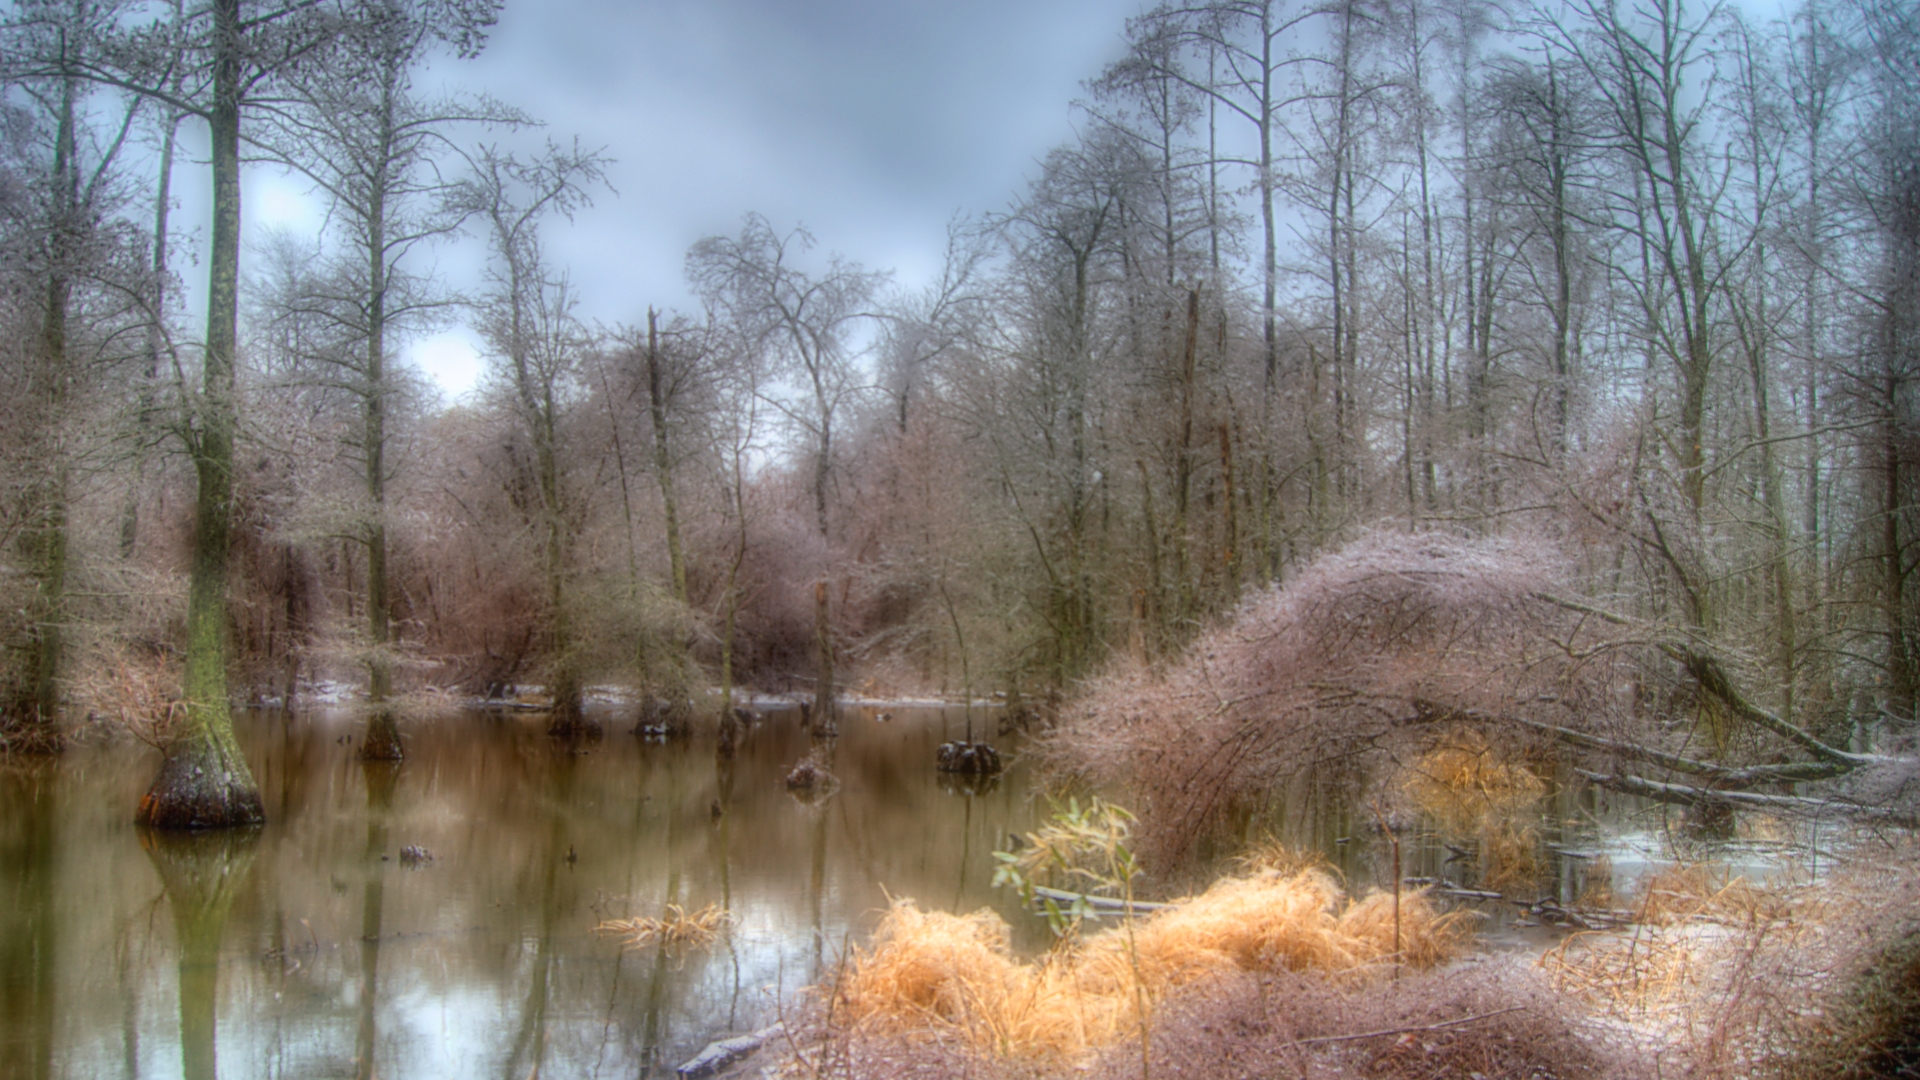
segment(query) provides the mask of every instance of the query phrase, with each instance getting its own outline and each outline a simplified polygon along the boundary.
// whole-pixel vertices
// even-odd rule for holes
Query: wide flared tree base
[[[396,720],[391,710],[383,708],[374,713],[369,719],[368,726],[359,756],[364,761],[402,761],[405,755]]]
[[[237,749],[208,738],[193,738],[172,746],[151,788],[140,801],[135,821],[141,825],[162,830],[199,830],[243,827],[263,824],[265,816],[260,792]]]

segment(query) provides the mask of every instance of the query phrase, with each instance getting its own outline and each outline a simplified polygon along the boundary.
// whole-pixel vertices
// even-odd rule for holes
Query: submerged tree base
[[[232,828],[259,825],[266,821],[260,792],[245,761],[231,739],[199,735],[172,745],[150,790],[141,798],[135,819],[138,825],[164,830],[198,830]]]
[[[370,716],[366,733],[359,756],[362,761],[402,761],[405,755],[397,725],[397,721],[391,708],[381,707]]]

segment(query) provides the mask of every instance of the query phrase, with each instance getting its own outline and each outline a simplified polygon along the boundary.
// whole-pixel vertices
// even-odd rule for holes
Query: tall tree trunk
[[[190,570],[184,688],[186,723],[137,811],[137,822],[157,828],[215,828],[257,824],[265,820],[259,790],[233,735],[226,672],[227,649],[226,598],[232,525],[235,421],[235,358],[239,265],[240,195],[239,157],[241,46],[239,0],[214,0],[214,95],[209,117],[213,187],[213,225],[209,256],[209,297],[200,410],[189,447],[197,484],[192,562]]]
[[[395,125],[394,90],[400,74],[389,57],[381,100],[379,162],[370,189],[364,228],[368,272],[366,369],[363,401],[365,478],[370,517],[367,528],[367,608],[369,639],[369,698],[373,707],[360,756],[370,760],[399,760],[405,757],[390,699],[392,692],[391,621],[387,563],[386,422],[388,391],[385,370],[386,303],[388,284],[386,204]]]
[[[809,365],[818,416],[818,436],[813,484],[818,534],[829,565],[814,586],[817,671],[811,725],[815,735],[837,734],[835,671],[835,660],[830,605],[831,543],[828,512],[828,490],[831,474],[832,432],[832,409],[823,378],[824,357],[815,356]]]
[[[649,307],[648,317],[647,372],[655,474],[662,494],[664,521],[674,599],[683,605],[688,603],[688,587],[680,532],[673,474],[673,463],[668,438],[663,364],[659,351],[656,313]]]
[[[16,700],[5,703],[0,725],[0,741],[10,748],[35,752],[58,752],[64,744],[59,725],[60,681],[63,655],[69,537],[68,506],[70,479],[65,431],[69,388],[68,326],[73,289],[73,262],[79,242],[79,180],[76,156],[76,77],[61,78],[52,182],[52,218],[44,250],[46,276],[32,385],[36,415],[32,434],[33,473],[26,487],[26,527],[22,533],[22,555],[34,583],[24,687]]]
[[[168,241],[172,172],[180,114],[170,109],[166,115],[156,185],[147,318],[143,380],[139,390],[132,481],[126,493],[121,522],[120,551],[123,560],[134,556],[139,533],[141,501],[146,489],[145,477],[156,408],[156,394],[164,370],[166,290],[168,270]]]

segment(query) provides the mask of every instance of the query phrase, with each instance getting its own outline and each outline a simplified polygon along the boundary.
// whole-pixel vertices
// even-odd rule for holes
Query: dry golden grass
[[[923,912],[909,901],[897,901],[883,921],[871,952],[857,952],[837,988],[836,1013],[852,1024],[897,1032],[917,1028],[961,1033],[980,1048],[1015,1057],[1073,1056],[1137,1032],[1143,995],[1149,1003],[1171,990],[1226,971],[1384,971],[1394,959],[1393,898],[1377,894],[1352,904],[1324,871],[1304,870],[1290,875],[1267,873],[1221,880],[1206,892],[1128,926],[1123,925],[1064,944],[1045,957],[1026,963],[1010,956],[1008,926],[990,910],[963,916]],[[1437,913],[1422,894],[1407,894],[1400,903],[1401,962],[1426,967],[1458,954],[1468,936],[1462,917]]]
[[[1521,824],[1509,819],[1493,823],[1481,836],[1481,871],[1479,882],[1481,888],[1501,892],[1530,891],[1537,887],[1545,874],[1546,865],[1541,857],[1538,831],[1531,823]]]
[[[164,751],[175,741],[186,719],[186,709],[180,698],[180,674],[177,666],[163,656],[119,647],[103,647],[75,677],[72,688],[75,699],[84,705],[87,714],[105,717],[145,743]]]
[[[1585,864],[1582,890],[1576,902],[1576,907],[1606,909],[1615,908],[1620,900],[1613,887],[1614,866],[1611,857],[1606,854],[1600,854]]]
[[[1479,888],[1502,892],[1529,892],[1537,886],[1546,867],[1540,855],[1539,835],[1531,822],[1538,817],[1538,805],[1548,789],[1544,780],[1527,764],[1493,748],[1483,733],[1469,727],[1450,733],[1447,742],[1421,756],[1401,785],[1404,793],[1448,837],[1477,841],[1480,854]]]
[[[712,944],[720,932],[733,922],[731,914],[712,903],[689,915],[680,905],[669,903],[662,918],[641,917],[603,921],[594,928],[597,934],[622,937],[624,947],[635,947],[656,942],[672,947],[679,946],[704,947]]]
[[[1509,813],[1529,806],[1546,792],[1546,784],[1532,769],[1503,752],[1496,752],[1483,733],[1469,727],[1450,732],[1447,742],[1420,757],[1403,786],[1423,809],[1449,823],[1457,822],[1471,829],[1487,812]]]
[[[1574,934],[1541,956],[1539,964],[1557,991],[1579,997],[1602,1012],[1633,1019],[1656,1017],[1697,1000],[1704,987],[1705,962],[1712,954],[1717,942],[1695,934],[1643,930],[1627,937],[1605,932]]]
[[[1324,853],[1309,849],[1296,849],[1275,838],[1268,836],[1254,842],[1230,861],[1244,874],[1272,872],[1287,876],[1309,869],[1328,871],[1332,870]]]
[[[1824,981],[1813,974],[1832,963],[1822,958],[1844,934],[1836,933],[1864,897],[1844,874],[1813,888],[1759,885],[1709,867],[1683,864],[1658,871],[1643,882],[1634,905],[1638,918],[1631,932],[1577,934],[1543,955],[1538,963],[1550,986],[1625,1029],[1637,1031],[1695,1063],[1695,1076],[1752,1077],[1761,1062],[1777,1057],[1780,1033],[1793,1025],[1796,1013],[1818,1008]]]
[[[1791,914],[1785,893],[1752,883],[1742,877],[1731,876],[1726,869],[1695,864],[1671,866],[1649,875],[1641,884],[1638,916],[1641,921],[1663,925],[1691,921],[1718,921],[1742,924],[1785,919]]]

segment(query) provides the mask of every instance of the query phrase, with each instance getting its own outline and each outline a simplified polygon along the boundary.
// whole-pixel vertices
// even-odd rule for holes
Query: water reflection
[[[363,754],[362,770],[367,791],[367,841],[361,867],[366,879],[363,888],[360,958],[361,967],[360,1012],[355,1048],[355,1075],[358,1080],[369,1080],[373,1075],[377,1029],[378,973],[385,880],[374,865],[387,850],[393,793],[398,780],[399,766],[393,758],[370,758]]]
[[[216,1018],[222,941],[234,900],[253,863],[259,830],[250,828],[198,834],[142,830],[139,841],[159,875],[173,917],[178,976],[179,1027],[182,1073],[185,1080],[216,1080]]]
[[[0,864],[12,868],[0,895],[0,1018],[7,1035],[0,1043],[0,1075],[39,1079],[52,1076],[56,992],[55,979],[59,948],[55,902],[56,858],[53,824],[57,813],[54,762],[31,760],[12,766],[0,782]]]
[[[964,790],[932,767],[943,728],[939,712],[896,709],[886,724],[861,709],[842,713],[839,740],[824,750],[841,787],[812,805],[788,794],[783,775],[814,747],[791,712],[744,727],[733,758],[718,756],[713,736],[656,743],[621,734],[573,745],[548,739],[540,716],[460,715],[409,724],[406,763],[361,760],[355,717],[270,714],[241,718],[241,739],[261,781],[271,821],[255,834],[143,838],[129,820],[151,762],[144,746],[80,747],[61,760],[0,771],[0,1077],[213,1076],[310,1077],[664,1075],[714,1037],[770,1023],[777,995],[814,980],[847,940],[859,941],[893,894],[966,911],[989,903],[1017,919],[1013,899],[990,889],[992,848],[1006,833],[1034,827],[1023,776]],[[733,913],[736,927],[710,950],[632,949],[591,931],[602,919],[661,914],[670,902],[690,911],[714,902]]]

